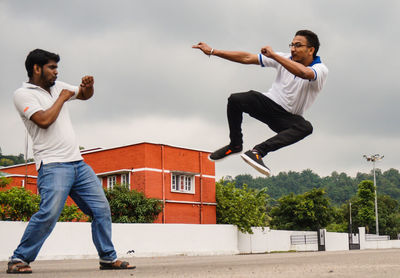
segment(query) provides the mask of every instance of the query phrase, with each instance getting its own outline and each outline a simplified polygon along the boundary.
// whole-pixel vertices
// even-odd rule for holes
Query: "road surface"
[[[301,277],[314,278],[335,277],[348,278],[400,278],[400,249],[388,249],[384,250],[343,251],[333,252],[299,252],[245,255],[217,256],[177,256],[146,258],[137,258],[131,257],[126,259],[138,267],[134,270],[122,270],[102,271],[98,270],[98,260],[70,260],[36,261],[31,264],[34,273],[22,277],[41,277],[48,278],[59,277],[72,278],[93,277],[97,278],[106,277],[187,277],[247,277],[280,278],[284,277],[297,278]],[[4,268],[0,273],[0,277],[21,277],[21,275],[10,275],[5,273],[7,261],[0,262]]]

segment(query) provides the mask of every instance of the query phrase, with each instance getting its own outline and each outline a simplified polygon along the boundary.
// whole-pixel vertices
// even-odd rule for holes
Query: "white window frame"
[[[117,177],[116,175],[110,175],[112,176],[107,176],[107,189],[114,189],[112,188],[116,185]]]
[[[130,177],[129,173],[125,173],[121,174],[121,186],[124,186],[128,188],[130,187],[130,183],[129,179],[130,181],[129,177]]]
[[[176,173],[172,172],[171,175],[171,192],[180,193],[195,194],[195,176],[194,174],[182,173]]]

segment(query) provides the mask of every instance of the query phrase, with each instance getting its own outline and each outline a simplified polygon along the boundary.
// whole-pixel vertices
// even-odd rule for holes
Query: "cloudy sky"
[[[12,93],[27,79],[24,64],[27,53],[32,49],[41,48],[60,54],[59,80],[78,85],[83,75],[89,74],[95,76],[95,96],[87,102],[76,101],[69,104],[72,120],[81,145],[88,149],[98,147],[104,148],[143,142],[159,143],[203,150],[212,151],[228,143],[228,130],[226,116],[227,97],[232,93],[250,90],[267,91],[275,76],[275,70],[229,62],[216,57],[209,57],[190,47],[202,40],[217,49],[240,50],[257,53],[262,46],[269,45],[276,51],[286,52],[295,32],[300,29],[310,29],[318,34],[321,42],[319,54],[329,69],[328,82],[314,104],[304,115],[314,125],[314,133],[298,143],[270,154],[264,160],[276,175],[282,171],[311,169],[323,177],[334,171],[343,172],[353,176],[358,172],[369,172],[373,166],[362,158],[363,154],[382,154],[386,156],[377,166],[383,170],[400,167],[400,131],[398,50],[400,41],[398,32],[400,1],[346,1],[336,0],[280,1],[258,0],[236,1],[227,0],[179,1],[143,0],[131,1],[79,0],[61,1],[40,0],[30,1],[0,0],[0,75],[0,109],[1,127],[0,144],[3,154],[24,154],[25,129],[12,104]],[[267,126],[246,115],[243,122],[244,148],[248,149],[274,134]],[[254,176],[260,176],[236,155],[216,163],[216,177],[249,173]]]

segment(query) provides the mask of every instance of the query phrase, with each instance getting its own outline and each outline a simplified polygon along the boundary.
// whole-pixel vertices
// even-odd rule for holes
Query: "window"
[[[194,181],[195,181],[194,175],[184,174],[172,173],[171,182],[171,191],[173,192],[188,193],[195,193],[195,185]]]
[[[128,174],[121,174],[121,185],[124,186],[128,187],[129,185],[129,178]]]
[[[116,177],[115,175],[113,176],[108,176],[107,179],[107,189],[112,189],[116,183]]]

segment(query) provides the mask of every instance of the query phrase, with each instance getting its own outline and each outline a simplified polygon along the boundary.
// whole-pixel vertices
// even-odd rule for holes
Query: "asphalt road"
[[[37,261],[31,264],[34,273],[27,275],[10,275],[5,273],[6,262],[0,262],[4,266],[4,270],[0,272],[0,277],[66,277],[71,278],[94,277],[98,278],[105,277],[213,277],[255,277],[278,278],[285,277],[296,278],[300,277],[315,278],[334,277],[347,278],[364,278],[368,277],[385,278],[400,278],[400,249],[387,249],[385,250],[345,251],[335,252],[313,252],[281,253],[250,255],[216,256],[176,256],[148,258],[127,258],[132,263],[138,267],[134,270],[122,270],[102,271],[98,270],[98,260]]]

